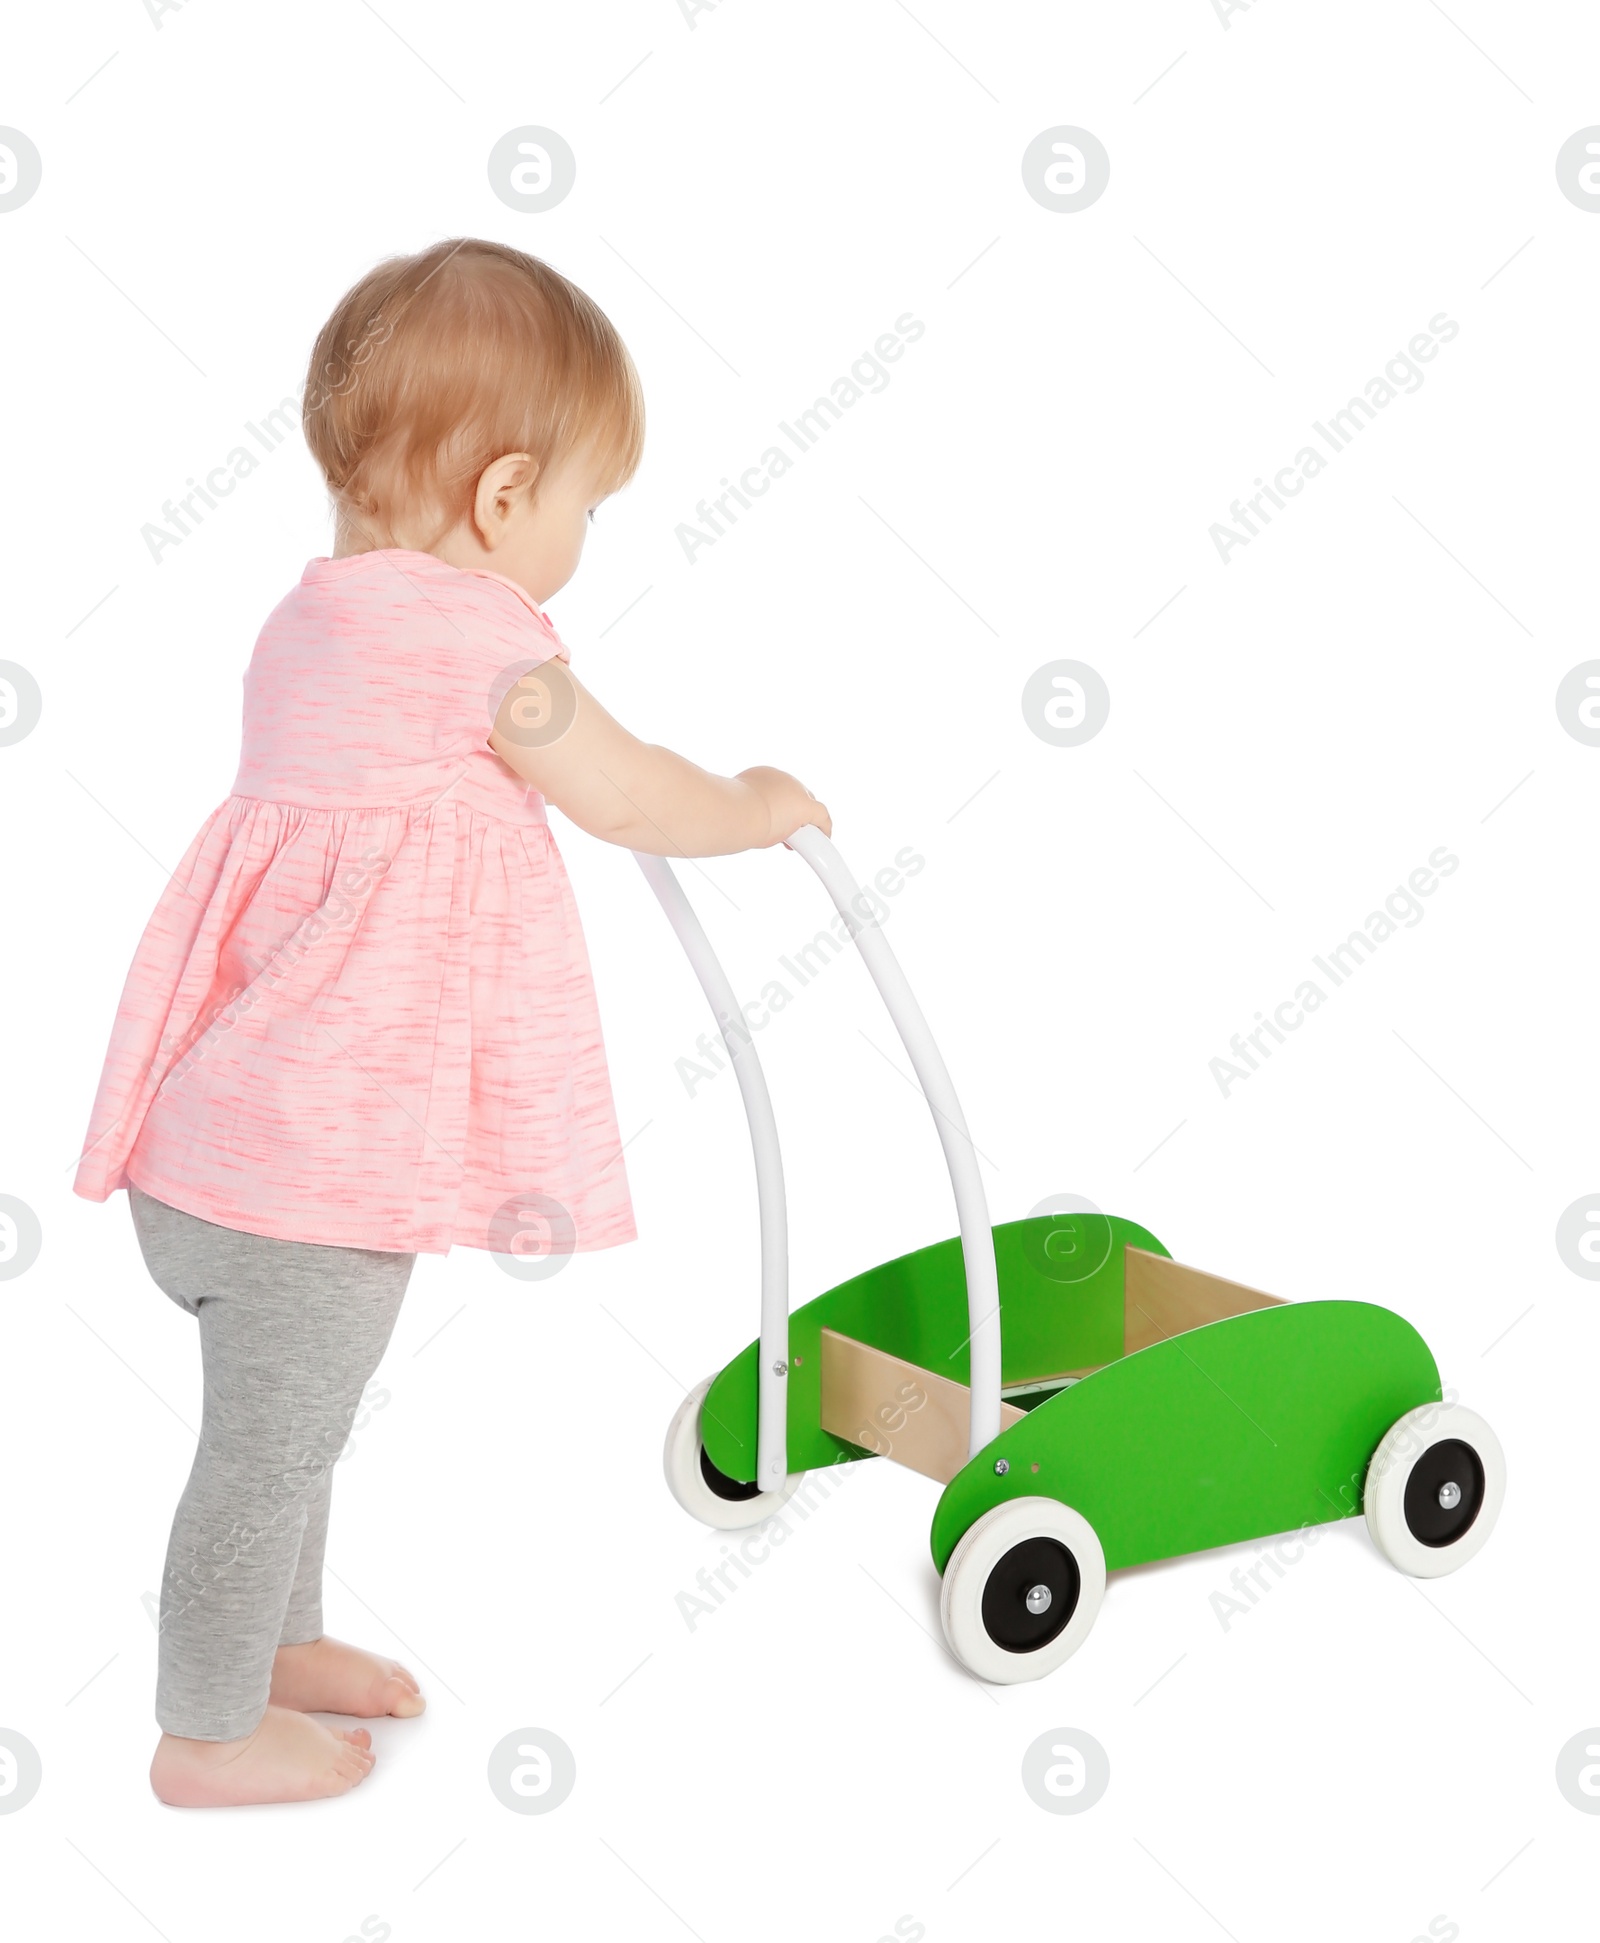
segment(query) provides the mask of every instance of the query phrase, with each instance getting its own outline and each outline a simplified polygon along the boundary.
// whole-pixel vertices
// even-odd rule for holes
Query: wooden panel
[[[971,1396],[966,1386],[826,1327],[821,1330],[820,1420],[823,1429],[944,1484],[967,1463]],[[1015,1406],[1002,1403],[1001,1429],[1008,1428],[1025,1414]]]
[[[1182,1332],[1220,1319],[1280,1305],[1281,1299],[1130,1246],[1125,1249],[1124,1307],[1125,1311],[1125,1354],[1130,1354]]]

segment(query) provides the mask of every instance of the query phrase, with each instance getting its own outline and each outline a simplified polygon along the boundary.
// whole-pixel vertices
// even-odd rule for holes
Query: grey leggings
[[[134,1225],[147,1268],[161,1290],[198,1320],[205,1381],[200,1443],[172,1528],[160,1600],[157,1722],[169,1734],[203,1740],[230,1740],[250,1734],[265,1713],[275,1650],[322,1636],[321,1581],[334,1465],[344,1449],[359,1400],[386,1349],[415,1256],[262,1238],[181,1213],[130,1186]]]

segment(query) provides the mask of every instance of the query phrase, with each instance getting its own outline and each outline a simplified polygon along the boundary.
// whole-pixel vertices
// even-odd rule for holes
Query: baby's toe
[[[424,1711],[426,1703],[414,1681],[407,1684],[398,1679],[391,1679],[387,1684],[387,1711],[392,1716],[400,1718],[412,1718]]]

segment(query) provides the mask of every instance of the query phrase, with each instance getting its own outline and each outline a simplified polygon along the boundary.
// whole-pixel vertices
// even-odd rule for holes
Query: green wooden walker
[[[1378,1549],[1410,1575],[1436,1577],[1463,1565],[1489,1538],[1505,1493],[1504,1453],[1486,1421],[1443,1395],[1435,1360],[1415,1328],[1393,1312],[1361,1300],[1290,1303],[1176,1263],[1149,1230],[1086,1207],[991,1227],[975,1153],[947,1071],[875,916],[831,842],[808,828],[789,840],[827,888],[882,995],[932,1110],[956,1194],[959,1234],[864,1272],[791,1313],[788,1308],[786,1214],[775,1119],[749,1030],[694,912],[664,859],[638,857],[708,996],[739,1081],[755,1152],[762,1250],[761,1334],[682,1403],[666,1435],[666,1481],[683,1509],[720,1530],[755,1525],[781,1506],[811,1469],[880,1455],[943,1483],[930,1534],[946,1639],[956,1658],[977,1677],[1005,1684],[1042,1677],[1082,1644],[1103,1601],[1106,1571],[1363,1514]]]

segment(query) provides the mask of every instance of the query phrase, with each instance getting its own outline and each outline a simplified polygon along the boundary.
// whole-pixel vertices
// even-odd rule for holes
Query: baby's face
[[[579,564],[592,510],[603,495],[595,480],[593,467],[586,455],[575,455],[546,475],[535,491],[519,497],[509,510],[502,536],[493,553],[493,568],[522,586],[540,606],[568,583]]]

